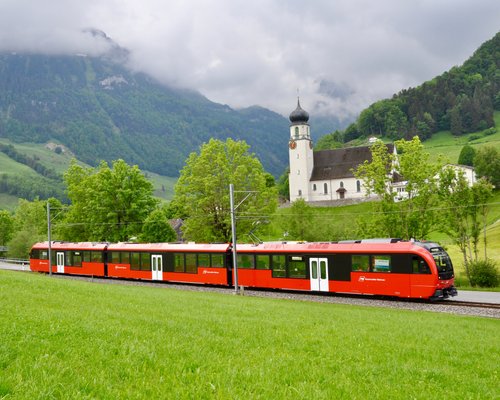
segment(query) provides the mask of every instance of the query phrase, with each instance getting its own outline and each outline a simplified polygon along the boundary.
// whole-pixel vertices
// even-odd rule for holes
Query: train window
[[[91,259],[91,262],[102,263],[103,261],[103,255],[101,251],[92,251],[90,255]]]
[[[121,255],[121,263],[126,264],[130,264],[130,253],[126,252],[122,252]]]
[[[373,255],[372,258],[372,272],[391,272],[391,256],[387,255]]]
[[[306,276],[306,263],[303,257],[301,256],[289,256],[288,259],[288,265],[289,277],[292,278],[305,278]]]
[[[224,266],[224,254],[212,254],[211,257],[211,266],[214,267],[219,268],[223,268]]]
[[[286,277],[286,260],[284,255],[273,255],[272,258],[272,271],[273,269],[272,276],[275,277]]]
[[[369,270],[369,258],[371,258],[367,255],[352,255],[352,271],[361,271],[368,272]]]
[[[181,254],[178,253],[174,254],[174,272],[184,272],[185,266],[184,258],[184,254]]]
[[[425,261],[421,257],[417,256],[413,256],[412,259],[412,265],[413,273],[418,274],[430,274],[431,272],[429,267]]]
[[[91,258],[91,252],[89,251],[86,251],[82,252],[82,261],[85,262],[90,262]]]
[[[320,267],[321,279],[325,280],[327,277],[327,266],[325,261],[323,260],[321,260],[320,263]]]
[[[254,258],[253,254],[237,254],[237,262],[238,268],[251,269],[255,268],[254,267]]]
[[[198,254],[198,266],[206,268],[206,267],[210,267],[210,254],[206,253],[200,253],[202,254]]]
[[[197,273],[197,267],[196,254],[192,253],[188,253],[185,258],[186,262],[186,268],[185,272],[190,273]]]
[[[256,255],[256,268],[259,269],[270,269],[270,256],[268,255]]]
[[[120,259],[120,252],[111,252],[111,263],[118,264],[121,262]]]
[[[39,251],[39,257],[37,257],[41,260],[47,260],[48,258],[48,251],[44,250],[40,250],[42,251]]]
[[[78,251],[70,251],[72,252],[68,252],[69,259],[68,261],[68,265],[75,267],[81,267],[82,265],[82,252]]]
[[[151,257],[150,253],[141,253],[141,270],[147,271],[151,271]]]
[[[133,270],[140,270],[140,253],[134,252],[132,253],[131,254],[130,265],[130,269]]]

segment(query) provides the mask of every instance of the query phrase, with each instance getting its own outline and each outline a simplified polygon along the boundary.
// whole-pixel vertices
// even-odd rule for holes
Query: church
[[[360,200],[366,198],[366,191],[361,180],[354,176],[353,171],[366,160],[371,160],[371,154],[369,146],[325,150],[314,152],[312,139],[310,134],[309,115],[300,105],[300,100],[298,99],[296,108],[290,115],[289,163],[290,169],[289,179],[290,201],[292,202],[298,199],[303,199],[307,202],[330,202],[339,200],[354,199]],[[392,144],[387,145],[388,151],[396,153],[396,147]]]

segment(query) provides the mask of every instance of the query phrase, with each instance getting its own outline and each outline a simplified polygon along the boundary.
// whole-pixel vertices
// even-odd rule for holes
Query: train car
[[[448,254],[436,243],[386,239],[382,240],[367,240],[333,243],[264,243],[256,245],[237,245],[238,282],[241,286],[313,291],[394,296],[392,297],[435,299],[456,295],[453,267]]]
[[[106,253],[107,243],[94,243],[90,242],[72,243],[55,241],[51,243],[51,272],[55,273],[97,276],[106,276]],[[48,242],[36,243],[32,248],[30,254],[30,270],[40,272],[49,272],[49,249]]]
[[[146,244],[119,243],[107,245],[107,271],[109,277],[192,283],[220,285],[227,285],[231,283],[231,273],[229,252],[230,246],[226,244],[175,244],[168,243]]]
[[[381,240],[367,240],[331,243],[263,243],[255,245],[245,244],[237,246],[238,285],[257,288],[378,295],[409,298],[437,299],[456,295],[453,266],[447,253],[437,243],[385,239]],[[234,272],[231,246],[227,244],[187,244],[75,243],[53,242],[52,248],[53,272],[84,275],[104,276],[118,278],[231,286]],[[48,272],[48,242],[33,245],[30,264],[33,271]]]

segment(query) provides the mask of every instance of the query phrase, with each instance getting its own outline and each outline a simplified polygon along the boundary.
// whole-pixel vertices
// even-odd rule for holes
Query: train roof
[[[218,244],[185,243],[117,243],[113,244],[109,244],[107,248],[110,251],[121,251],[128,250],[130,251],[161,252],[225,252],[230,249],[230,245],[226,243]]]
[[[73,242],[51,241],[51,250],[83,250],[102,251],[106,249],[108,243],[102,242]],[[44,242],[37,243],[32,246],[32,249],[47,249],[49,244],[48,241]]]
[[[327,252],[331,253],[340,252],[358,253],[381,252],[401,253],[410,251],[415,252],[421,252],[423,247],[419,242],[407,241],[384,241],[369,240],[365,241],[326,242],[287,243],[287,242],[266,242],[255,245],[249,244],[237,244],[237,252],[252,253],[281,252],[304,253],[316,253]]]

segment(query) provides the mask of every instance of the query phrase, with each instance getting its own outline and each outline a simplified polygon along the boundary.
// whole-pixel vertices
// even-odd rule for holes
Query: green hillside
[[[0,139],[0,145],[11,145],[19,153],[36,160],[48,169],[53,169],[61,178],[57,180],[48,180],[33,169],[28,166],[17,161],[0,152],[0,186],[4,176],[8,177],[10,184],[9,189],[15,193],[24,193],[25,186],[40,185],[44,185],[44,191],[30,193],[30,196],[25,196],[13,194],[9,194],[5,191],[0,190],[0,209],[14,210],[18,202],[19,197],[33,200],[35,197],[46,198],[43,194],[58,195],[57,198],[64,199],[64,186],[62,182],[62,175],[68,168],[72,159],[74,159],[74,154],[65,149],[59,154],[54,150],[56,146],[52,146],[30,143],[13,143],[5,139]],[[173,188],[177,178],[163,176],[152,172],[144,171],[148,179],[153,183],[155,196],[163,200],[170,200],[173,196]],[[55,191],[51,192],[49,187],[54,187]],[[81,165],[88,166],[87,164],[80,162]]]
[[[494,37],[481,45],[470,58],[460,66],[453,67],[448,71],[416,87],[402,90],[391,98],[377,101],[361,112],[357,120],[342,133],[343,142],[347,143],[358,138],[367,138],[371,136],[384,137],[394,140],[404,138],[409,139],[416,135],[425,140],[442,131],[449,131],[456,136],[484,130],[494,125],[494,111],[500,111],[500,81],[498,73],[500,66],[500,33],[497,33]]]
[[[96,165],[102,160],[110,161],[121,158],[132,164],[138,164],[141,169],[152,171],[165,176],[177,176],[188,154],[212,137],[223,139],[229,137],[246,140],[269,172],[279,176],[287,164],[288,120],[281,115],[260,107],[237,110],[210,101],[196,92],[169,88],[145,75],[132,73],[121,65],[104,58],[11,54],[0,54],[0,137],[16,143],[33,143],[45,145],[48,141],[63,144],[80,160],[90,165]],[[277,152],[272,149],[284,149]]]

